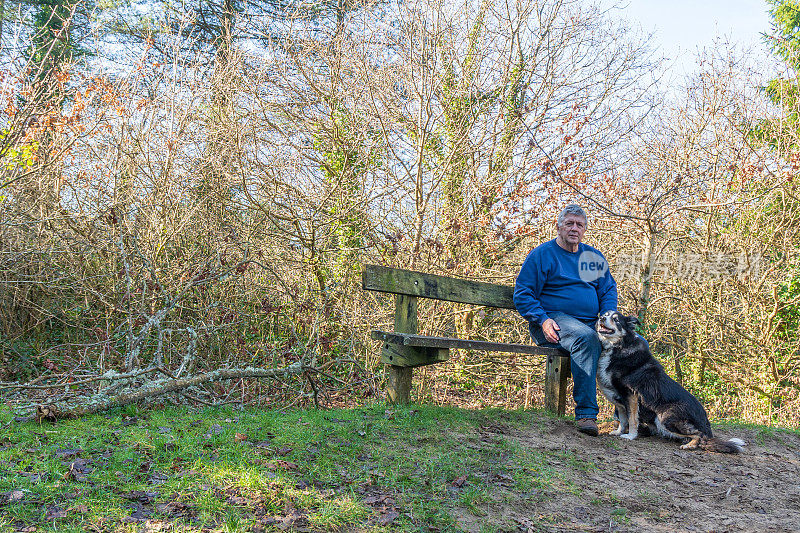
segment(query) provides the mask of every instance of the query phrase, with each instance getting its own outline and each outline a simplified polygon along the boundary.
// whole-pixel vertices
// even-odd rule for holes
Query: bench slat
[[[455,348],[528,354],[545,355],[552,355],[564,357],[568,357],[568,353],[556,348],[542,347],[531,345],[492,342],[443,337],[426,336],[411,334],[374,330],[370,333],[372,339],[405,346],[427,347],[434,348]]]
[[[509,309],[515,309],[513,301],[513,287],[503,285],[459,279],[407,270],[390,268],[373,265],[365,265],[362,277],[362,286],[364,290],[368,290],[421,297],[455,302]]]

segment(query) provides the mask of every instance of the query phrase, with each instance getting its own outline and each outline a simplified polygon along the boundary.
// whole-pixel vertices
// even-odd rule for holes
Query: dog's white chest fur
[[[615,389],[612,384],[611,380],[611,376],[608,371],[608,367],[610,363],[611,355],[615,345],[601,336],[600,338],[603,348],[599,357],[596,377],[598,386],[601,391],[610,401],[614,402],[615,393]]]

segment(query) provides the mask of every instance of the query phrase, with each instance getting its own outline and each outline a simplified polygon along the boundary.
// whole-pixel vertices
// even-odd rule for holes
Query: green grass
[[[749,422],[737,420],[727,420],[717,421],[713,421],[713,426],[716,427],[728,430],[735,429],[751,429],[763,433],[768,436],[774,436],[783,434],[790,435],[800,436],[800,427],[790,427],[768,426],[756,424]]]
[[[142,413],[132,408],[56,423],[15,422],[9,412],[0,411],[0,531],[29,527],[47,531],[136,531],[144,523],[164,522],[177,531],[230,531],[277,530],[289,524],[295,529],[375,531],[459,530],[456,518],[466,513],[486,519],[489,506],[511,501],[541,499],[546,491],[573,490],[558,472],[561,464],[583,471],[597,468],[567,452],[548,453],[520,446],[503,435],[505,429],[531,427],[542,415],[494,410],[473,411],[428,406],[397,408],[376,405],[352,410],[301,411],[211,409],[207,410],[169,409]],[[484,528],[487,532],[508,525],[489,521]]]
[[[762,445],[769,441],[778,441],[782,444],[790,448],[795,448],[796,446],[792,440],[782,438],[788,436],[800,437],[800,428],[793,428],[769,426],[765,426],[737,420],[727,420],[713,424],[715,428],[722,429],[726,431],[734,432],[738,429],[752,430],[754,433],[753,437],[755,444]]]
[[[623,507],[619,507],[611,510],[611,515],[612,519],[624,524],[630,523],[630,519],[627,514],[629,512]]]

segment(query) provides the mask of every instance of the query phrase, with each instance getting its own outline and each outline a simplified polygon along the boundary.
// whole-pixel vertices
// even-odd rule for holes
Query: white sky
[[[711,47],[716,36],[744,46],[753,46],[755,53],[766,55],[761,33],[770,31],[770,19],[767,12],[767,4],[762,0],[619,0],[622,8],[619,13],[622,17],[639,24],[645,33],[653,32],[654,43],[666,58],[675,60],[675,74],[681,74],[693,70],[696,53],[704,47]]]

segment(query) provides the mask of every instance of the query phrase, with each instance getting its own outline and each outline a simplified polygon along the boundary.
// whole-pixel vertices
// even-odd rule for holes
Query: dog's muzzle
[[[605,335],[610,335],[615,333],[616,332],[614,329],[610,329],[601,324],[598,324],[597,329],[598,333]]]

